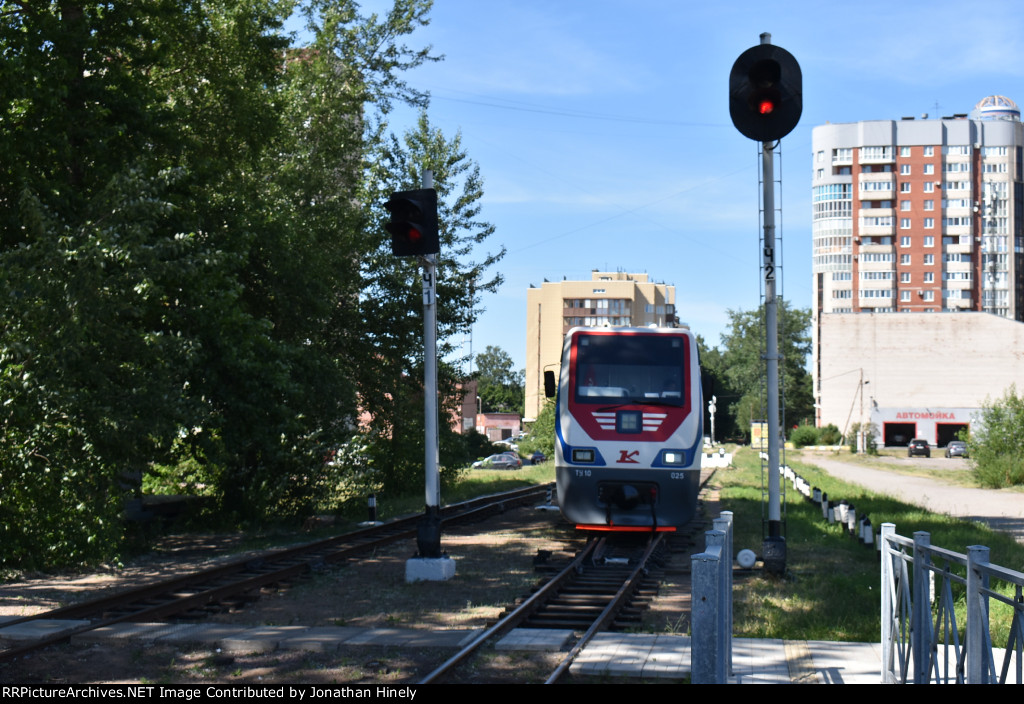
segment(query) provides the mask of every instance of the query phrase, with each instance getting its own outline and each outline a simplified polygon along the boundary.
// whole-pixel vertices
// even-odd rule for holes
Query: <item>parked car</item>
[[[534,451],[528,458],[532,465],[536,465],[541,463],[547,460],[547,456],[543,453],[539,451]]]
[[[930,447],[927,440],[919,438],[911,440],[908,447],[908,457],[919,456],[930,457]]]
[[[967,442],[955,440],[948,443],[946,447],[945,454],[945,458],[960,457],[967,458]]]
[[[473,463],[472,467],[479,469],[517,469],[522,466],[522,462],[518,457],[508,453],[502,453],[489,456],[483,460],[481,460]]]

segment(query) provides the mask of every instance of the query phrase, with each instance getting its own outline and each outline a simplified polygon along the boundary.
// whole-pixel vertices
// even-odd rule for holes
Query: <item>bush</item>
[[[865,449],[866,454],[873,455],[878,455],[877,444],[875,439],[877,431],[876,425],[866,422],[863,426]],[[852,453],[856,454],[858,451],[858,434],[861,429],[861,423],[854,423],[851,427],[846,440]],[[839,429],[836,429],[837,434]]]
[[[838,428],[833,424],[829,424],[819,429],[819,438],[818,443],[822,445],[839,445],[842,441],[842,435]]]
[[[807,425],[801,425],[791,431],[790,440],[793,444],[795,448],[799,448],[811,445],[815,445],[819,444],[819,429],[813,426]]]
[[[984,486],[994,488],[1024,484],[1024,398],[1018,397],[1015,386],[1011,386],[1000,400],[993,402],[988,400],[983,404],[979,421],[972,430],[971,437],[968,442],[968,454],[975,466],[977,479]]]

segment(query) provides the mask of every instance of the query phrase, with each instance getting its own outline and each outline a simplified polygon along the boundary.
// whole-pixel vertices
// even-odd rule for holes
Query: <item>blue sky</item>
[[[544,280],[587,279],[593,268],[646,272],[652,279],[675,285],[678,316],[714,346],[727,326],[729,309],[751,310],[759,304],[758,146],[735,131],[728,114],[728,74],[737,56],[767,32],[798,59],[803,73],[804,109],[799,126],[782,142],[783,294],[801,308],[811,306],[811,129],[818,124],[969,112],[979,99],[998,92],[1024,104],[1024,14],[1015,2],[771,2],[498,0],[436,0],[429,25],[407,39],[413,48],[429,44],[446,60],[416,69],[405,76],[411,85],[431,93],[430,121],[449,135],[461,132],[464,147],[484,177],[483,219],[497,226],[493,241],[508,248],[500,267],[506,281],[499,292],[483,300],[485,311],[473,331],[473,353],[495,344],[508,351],[519,369],[525,366],[526,291]],[[399,134],[412,124],[416,114],[399,108],[388,121]],[[381,11],[388,3],[364,2],[364,12]]]

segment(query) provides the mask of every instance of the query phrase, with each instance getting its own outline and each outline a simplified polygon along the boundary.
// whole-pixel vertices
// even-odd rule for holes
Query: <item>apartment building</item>
[[[955,337],[944,342],[948,349],[963,349],[958,369],[949,369],[949,355],[928,354],[920,340],[934,341],[935,314],[976,312],[1012,321],[1024,321],[1024,130],[1016,103],[1003,96],[989,96],[978,103],[972,112],[934,119],[910,117],[818,126],[812,131],[813,207],[814,378],[820,425],[851,416],[839,406],[853,407],[849,388],[841,393],[845,400],[829,396],[839,392],[823,372],[846,375],[855,395],[863,395],[863,375],[837,369],[830,361],[847,356],[830,345],[843,345],[841,336],[823,340],[822,329],[851,332],[850,324],[881,335],[894,365],[906,368],[893,341],[903,343],[916,360],[917,379],[967,386],[968,408],[1002,392],[1000,377],[982,373],[980,385],[974,380],[972,350],[980,342],[991,344],[992,326],[972,316],[956,316]],[[916,406],[940,403],[933,389],[915,396],[912,384],[905,384],[903,395],[893,399],[903,414],[923,414]],[[827,316],[905,314],[923,314],[874,323],[863,320],[841,325]],[[1005,359],[995,350],[1010,378],[1016,376],[1018,350],[1005,350]],[[885,360],[860,357],[858,367],[885,365]],[[963,407],[965,394],[951,387],[950,392]],[[859,347],[860,354],[875,354],[870,347]],[[985,333],[971,341],[973,328]]]
[[[592,270],[590,280],[544,282],[539,286],[530,285],[527,295],[527,348],[525,378],[525,411],[527,420],[536,418],[544,404],[543,371],[549,369],[558,373],[564,335],[571,327],[582,326],[605,327],[639,327],[653,325],[672,328],[676,323],[674,286],[650,281],[648,274]]]

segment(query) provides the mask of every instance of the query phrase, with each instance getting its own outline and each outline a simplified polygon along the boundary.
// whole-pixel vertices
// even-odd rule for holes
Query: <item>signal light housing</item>
[[[394,192],[384,207],[392,214],[390,220],[384,228],[392,235],[392,251],[395,256],[418,256],[439,253],[439,239],[437,213],[437,195],[435,189],[428,188],[402,192]]]
[[[771,44],[761,44],[744,51],[733,65],[729,78],[730,101],[730,115],[734,125],[744,136],[762,142],[777,141],[793,130],[799,121],[802,111],[802,75],[798,62],[787,50]]]

